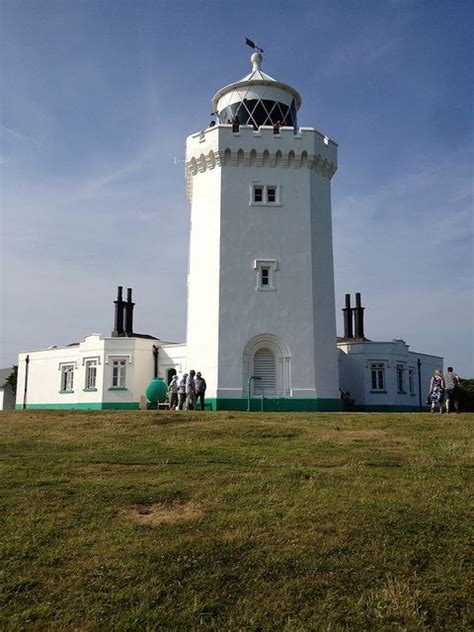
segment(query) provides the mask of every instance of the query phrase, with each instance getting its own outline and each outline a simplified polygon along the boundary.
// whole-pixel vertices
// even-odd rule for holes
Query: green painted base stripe
[[[325,411],[332,412],[341,410],[341,403],[340,399],[333,399],[291,398],[264,398],[263,403],[263,412],[295,412],[318,411]],[[247,398],[206,398],[206,408],[213,410],[226,410],[247,411],[248,403]],[[259,398],[252,398],[250,402],[251,411],[262,411],[262,400]]]
[[[139,402],[122,402],[118,403],[104,402],[91,402],[89,403],[80,403],[60,404],[56,403],[48,404],[27,404],[26,409],[30,410],[51,409],[67,409],[90,410],[132,410],[139,409]],[[23,409],[23,406],[17,404],[15,408],[19,410]]]
[[[313,411],[336,412],[342,410],[340,400],[336,399],[274,398],[264,398],[264,412],[309,412]],[[26,409],[31,410],[51,409],[104,410],[134,410],[139,409],[139,402],[90,402],[88,403],[62,403],[40,404],[27,404]],[[205,404],[206,410],[219,411],[247,411],[247,398],[207,398]],[[419,412],[418,406],[382,405],[356,405],[352,409],[343,412]],[[251,411],[261,412],[261,398],[251,398]],[[18,410],[24,409],[20,403],[14,407]],[[429,412],[429,407],[423,406],[423,412]]]

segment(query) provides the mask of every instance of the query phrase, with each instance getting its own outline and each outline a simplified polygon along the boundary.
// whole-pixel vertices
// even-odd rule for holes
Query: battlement
[[[304,127],[295,132],[292,127],[282,127],[277,135],[271,126],[261,126],[257,131],[251,126],[240,126],[239,131],[234,132],[232,125],[220,124],[189,136],[186,145],[186,173],[188,197],[191,196],[192,186],[191,181],[192,177],[207,170],[225,166],[238,167],[251,167],[304,168],[313,169],[325,177],[331,179],[337,169],[337,144],[314,128]]]

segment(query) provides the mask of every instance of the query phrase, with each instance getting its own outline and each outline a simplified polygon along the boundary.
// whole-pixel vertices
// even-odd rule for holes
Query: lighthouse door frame
[[[271,350],[275,357],[275,388],[274,392],[267,394],[271,397],[287,397],[291,396],[291,354],[287,345],[278,337],[272,334],[265,333],[255,336],[248,341],[244,348],[243,355],[243,392],[246,392],[248,381],[250,376],[254,375],[254,359],[255,355],[259,350],[266,349]]]

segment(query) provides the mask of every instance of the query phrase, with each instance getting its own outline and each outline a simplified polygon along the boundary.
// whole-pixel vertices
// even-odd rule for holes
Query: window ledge
[[[397,394],[402,395],[407,395],[407,392],[405,391],[397,391]]]
[[[69,394],[74,393],[74,390],[60,390],[59,393],[62,394]]]
[[[269,292],[276,291],[277,288],[273,287],[255,287],[256,291]]]
[[[274,202],[268,202],[270,203],[264,202],[251,202],[250,201],[249,206],[254,207],[282,207],[283,205],[282,203]]]
[[[370,393],[373,394],[387,394],[387,391],[385,390],[371,390]]]
[[[88,388],[84,388],[83,391],[86,392],[95,392],[99,389],[95,388],[89,387]]]
[[[111,387],[107,390],[112,391],[126,391],[129,389],[125,387]]]

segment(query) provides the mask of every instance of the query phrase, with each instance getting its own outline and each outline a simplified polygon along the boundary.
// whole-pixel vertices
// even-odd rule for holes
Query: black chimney
[[[158,366],[159,354],[159,350],[158,346],[154,345],[153,346],[153,351],[152,351],[154,358],[154,378],[158,378]]]
[[[128,336],[133,336],[133,309],[135,304],[132,301],[132,288],[127,288],[127,301],[124,305],[125,309],[125,334]]]
[[[123,287],[118,285],[117,299],[118,300],[114,301],[115,306],[114,329],[112,333],[112,337],[124,336],[124,319],[123,315],[124,309],[124,304],[122,296]]]
[[[344,330],[344,338],[353,338],[353,318],[351,306],[351,301],[350,294],[345,294],[345,308],[343,308]]]
[[[361,305],[361,294],[356,292],[356,305],[353,309],[354,313],[355,337],[365,339],[364,332],[364,309]]]

